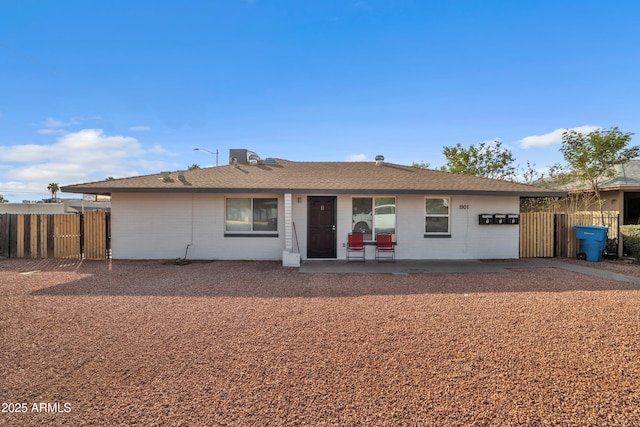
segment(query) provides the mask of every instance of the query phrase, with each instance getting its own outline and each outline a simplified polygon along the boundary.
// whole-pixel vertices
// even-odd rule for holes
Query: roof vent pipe
[[[375,158],[376,165],[379,166],[383,165],[384,161],[384,156],[382,155],[377,155]]]

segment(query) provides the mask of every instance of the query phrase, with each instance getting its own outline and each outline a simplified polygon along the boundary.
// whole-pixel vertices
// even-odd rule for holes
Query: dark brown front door
[[[313,196],[308,198],[308,235],[307,258],[336,258],[336,197],[328,196]]]

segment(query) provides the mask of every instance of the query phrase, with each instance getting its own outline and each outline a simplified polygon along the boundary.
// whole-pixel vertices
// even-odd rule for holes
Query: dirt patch
[[[2,260],[0,266],[0,401],[28,405],[25,413],[0,413],[1,425],[442,425],[640,425],[640,332],[638,324],[639,286],[548,268],[486,274],[416,274],[405,276],[377,274],[304,274],[266,262],[220,262],[174,266],[152,261],[120,262],[49,262]],[[33,411],[33,404],[46,403],[50,411]]]

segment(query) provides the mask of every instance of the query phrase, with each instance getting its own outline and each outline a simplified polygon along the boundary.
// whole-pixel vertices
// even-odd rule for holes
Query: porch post
[[[285,250],[291,252],[293,247],[292,221],[292,194],[287,192],[284,196],[284,218],[285,246]]]
[[[290,267],[300,267],[300,254],[293,251],[293,227],[292,204],[292,193],[284,193],[284,222],[285,246],[282,257],[283,266]]]

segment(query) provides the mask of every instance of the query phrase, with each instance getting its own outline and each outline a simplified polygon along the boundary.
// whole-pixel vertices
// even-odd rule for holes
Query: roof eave
[[[114,193],[284,193],[307,194],[406,194],[421,195],[426,194],[449,195],[507,196],[530,197],[567,197],[567,191],[547,190],[534,191],[492,190],[458,190],[436,189],[395,189],[391,188],[363,189],[299,188],[230,188],[194,187],[182,188],[178,187],[170,188],[161,188],[155,187],[143,188],[139,187],[131,188],[121,187],[103,188],[81,187],[62,187],[61,191],[68,193],[89,194],[110,195]]]

